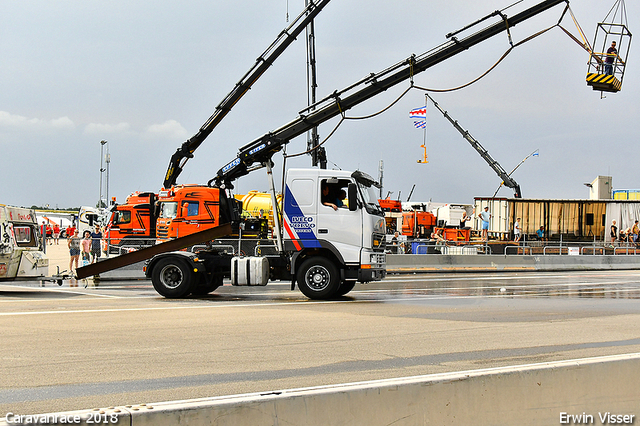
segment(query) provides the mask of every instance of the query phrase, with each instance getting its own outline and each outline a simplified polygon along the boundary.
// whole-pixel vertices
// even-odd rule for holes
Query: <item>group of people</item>
[[[610,242],[612,247],[617,243],[628,243],[639,247],[638,243],[640,231],[639,221],[635,220],[633,227],[627,227],[626,230],[621,228],[619,232],[616,224],[616,220],[613,220],[610,229]]]
[[[516,218],[516,222],[514,224],[514,242],[519,242],[521,238],[522,234],[522,230],[520,222],[522,218]],[[536,232],[536,236],[538,241],[547,241],[545,230],[545,226],[540,226],[540,227]]]
[[[59,244],[59,239],[61,232],[60,226],[56,222],[52,226],[50,222],[42,221],[41,232],[45,239],[45,244],[47,239],[49,239],[49,244],[51,245],[55,244]]]
[[[74,270],[73,266],[78,269],[80,256],[82,255],[82,265],[84,266],[97,261],[101,256],[101,248],[102,232],[99,225],[95,225],[94,231],[85,230],[81,239],[77,229],[73,228],[67,236],[67,241],[70,255],[69,272]]]

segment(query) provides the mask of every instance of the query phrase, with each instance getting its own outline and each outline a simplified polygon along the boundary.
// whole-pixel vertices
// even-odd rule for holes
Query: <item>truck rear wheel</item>
[[[300,291],[306,296],[311,299],[328,299],[337,295],[340,285],[340,280],[338,274],[338,270],[334,264],[326,258],[317,257],[307,259],[303,262],[297,273],[297,280]]]
[[[152,282],[155,289],[160,295],[169,298],[180,298],[188,296],[191,293],[193,285],[193,273],[186,263],[180,259],[165,258],[159,260],[152,273]]]

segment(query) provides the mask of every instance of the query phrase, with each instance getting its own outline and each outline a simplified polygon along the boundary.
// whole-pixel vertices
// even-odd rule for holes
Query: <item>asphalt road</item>
[[[207,296],[174,301],[159,297],[148,282],[109,282],[90,288],[16,283],[0,283],[0,419],[7,413],[30,414],[276,390],[598,356],[640,352],[640,271],[601,272],[398,275],[376,284],[359,285],[344,299],[326,302],[310,301],[283,282],[257,288],[225,286]]]

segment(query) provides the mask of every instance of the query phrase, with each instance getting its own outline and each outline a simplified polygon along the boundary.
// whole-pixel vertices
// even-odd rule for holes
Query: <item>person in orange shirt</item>
[[[60,228],[58,224],[54,224],[53,229],[53,236],[54,242],[57,246],[59,244]]]

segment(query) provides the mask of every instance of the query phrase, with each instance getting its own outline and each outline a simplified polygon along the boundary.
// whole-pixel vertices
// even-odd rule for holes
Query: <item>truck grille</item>
[[[156,234],[158,239],[167,239],[168,237],[168,227],[166,226],[158,226],[156,230]]]
[[[371,264],[380,267],[386,264],[386,254],[382,253],[374,253],[372,254],[371,255]]]

